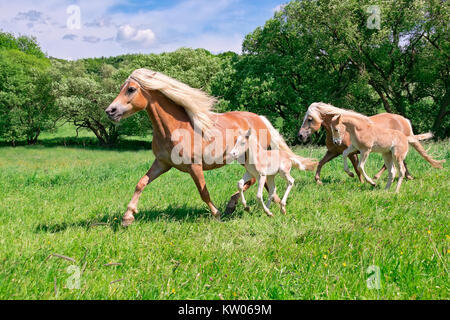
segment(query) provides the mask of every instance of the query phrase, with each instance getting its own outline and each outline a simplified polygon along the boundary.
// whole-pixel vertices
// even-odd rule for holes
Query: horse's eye
[[[310,122],[313,120],[311,118],[307,120]]]
[[[131,94],[132,93],[136,91],[136,88],[134,87],[129,87],[127,91],[127,92]]]

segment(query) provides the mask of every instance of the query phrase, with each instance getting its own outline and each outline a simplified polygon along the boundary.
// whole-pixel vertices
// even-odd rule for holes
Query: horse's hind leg
[[[393,181],[395,177],[395,168],[392,156],[392,155],[389,151],[389,153],[382,154],[384,161],[385,165],[383,165],[387,168],[388,172],[388,180],[386,185],[385,190],[389,190]]]
[[[375,181],[379,179],[386,169],[387,169],[386,164],[384,164],[377,174],[374,176],[373,180],[375,180]]]
[[[398,167],[399,171],[399,176],[395,192],[398,193],[400,189],[402,182],[405,176],[406,170],[405,166],[404,165],[403,159],[400,158],[402,157],[398,157],[395,162],[396,162],[396,166]]]
[[[357,153],[353,153],[349,155],[349,158],[359,179],[361,183],[364,183],[364,179],[360,171],[359,169],[358,171],[358,157]],[[349,174],[350,177],[353,177],[353,174],[349,171],[346,173]]]
[[[210,209],[212,215],[216,218],[220,218],[220,213],[219,211],[211,201],[209,193],[207,189],[206,184],[204,177],[203,169],[201,164],[193,164],[190,168],[189,172],[197,187],[201,197],[203,201],[207,204]]]
[[[322,181],[320,180],[320,176],[321,170],[323,165],[330,161],[339,155],[339,153],[332,152],[328,150],[326,154],[324,156],[319,162],[315,175],[315,179],[318,184],[322,185]]]
[[[405,171],[406,169],[405,175],[407,180],[412,180],[414,179],[412,175],[410,173],[407,167],[407,165],[405,161],[403,161],[404,167],[405,165]]]
[[[283,197],[280,204],[282,213],[285,214],[286,214],[286,205],[288,196],[294,184],[295,180],[290,174],[291,173],[287,172],[281,175],[287,180],[288,184],[287,188]]]
[[[267,181],[266,186],[268,187],[268,191],[269,195],[268,200],[266,205],[269,209],[270,207],[271,202],[276,194],[276,187],[275,182],[274,180],[275,176],[267,176]]]
[[[162,174],[168,171],[171,167],[161,162],[156,159],[153,163],[151,167],[148,171],[140,180],[136,186],[134,194],[130,202],[127,207],[127,210],[123,217],[122,222],[122,226],[126,227],[130,225],[135,220],[134,215],[138,212],[137,207],[140,196],[147,185],[157,178]]]

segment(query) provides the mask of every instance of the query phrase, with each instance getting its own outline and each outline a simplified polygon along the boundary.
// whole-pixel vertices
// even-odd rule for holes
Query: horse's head
[[[342,116],[341,114],[337,114],[332,117],[330,125],[332,134],[332,139],[334,144],[337,145],[341,145],[346,131],[346,127],[343,123],[342,120]]]
[[[112,121],[117,122],[132,115],[137,112],[142,110],[146,108],[148,104],[148,99],[144,96],[144,91],[137,81],[129,78],[122,86],[119,94],[114,100],[108,107],[105,111],[108,116]]]
[[[298,139],[303,142],[307,142],[311,135],[315,132],[319,130],[323,121],[322,120],[315,112],[311,112],[308,108],[308,110],[304,118],[303,124],[302,125],[298,133]]]
[[[240,130],[235,144],[233,148],[231,149],[230,154],[233,159],[236,159],[243,155],[248,149],[249,147],[249,142],[252,131],[251,127],[248,131],[243,132]]]

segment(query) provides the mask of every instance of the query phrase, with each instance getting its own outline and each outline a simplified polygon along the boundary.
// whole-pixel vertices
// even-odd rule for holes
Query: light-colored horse
[[[243,177],[238,183],[238,187],[244,207],[247,211],[249,208],[246,203],[243,191],[245,183],[252,178],[256,178],[258,185],[257,196],[265,212],[269,216],[274,216],[269,208],[276,191],[275,178],[277,174],[287,181],[287,188],[280,203],[282,213],[286,215],[286,205],[287,199],[295,180],[290,174],[292,166],[294,166],[301,170],[306,170],[313,171],[317,165],[317,162],[311,159],[302,158],[282,150],[266,150],[260,146],[255,134],[250,129],[244,133],[240,132],[235,145],[229,154],[235,159],[242,157],[244,158],[244,165],[247,170]],[[269,196],[267,204],[264,203],[263,196],[263,189],[266,182],[268,186]]]
[[[229,112],[221,114],[212,112],[216,99],[197,89],[192,88],[163,74],[146,69],[137,69],[129,77],[122,86],[120,93],[105,111],[111,120],[117,122],[141,110],[145,109],[152,123],[153,131],[152,150],[155,156],[155,160],[149,170],[140,180],[136,186],[134,194],[123,217],[122,224],[126,226],[132,223],[137,212],[138,201],[145,187],[150,183],[173,167],[190,174],[196,185],[203,201],[207,204],[213,216],[220,217],[220,212],[212,202],[205,181],[203,171],[219,168],[230,162],[227,150],[231,149],[234,145],[238,130],[255,129],[258,141],[261,133],[266,135],[260,142],[263,148],[267,148],[272,144],[287,152],[292,153],[288,146],[282,140],[278,141],[279,134],[266,118],[249,112]],[[239,193],[229,201],[234,206]],[[245,185],[247,189],[255,181],[254,179]]]
[[[310,105],[307,111],[303,122],[298,134],[299,139],[306,142],[313,133],[317,131],[323,126],[326,131],[326,140],[327,152],[320,161],[315,176],[317,183],[322,184],[320,177],[320,173],[323,165],[341,154],[344,150],[348,148],[351,142],[349,134],[345,133],[340,146],[333,143],[330,126],[332,115],[351,112],[322,102],[315,102]],[[372,122],[384,128],[397,130],[408,136],[414,136],[411,124],[409,120],[397,114],[386,113],[382,113],[369,117]],[[358,158],[357,153],[351,153],[349,157],[358,176],[361,182],[365,182],[357,168]],[[412,145],[421,155],[425,154],[424,158],[428,157],[419,142]],[[375,175],[374,180],[377,180],[385,170],[384,165],[379,172]],[[408,170],[406,163],[404,163],[406,170],[406,179],[413,179]],[[430,135],[416,135],[416,140],[422,140]],[[353,178],[353,174],[348,170],[348,174]]]
[[[354,151],[360,151],[360,159],[358,167],[363,176],[371,185],[375,186],[375,182],[369,177],[365,171],[365,164],[371,152],[381,153],[389,173],[388,181],[385,190],[389,189],[396,174],[395,169],[399,170],[399,175],[396,192],[399,192],[403,180],[406,172],[404,160],[408,152],[409,144],[419,143],[413,135],[408,137],[398,130],[387,129],[380,125],[373,122],[370,118],[360,114],[359,113],[348,113],[335,115],[332,119],[331,124],[331,130],[334,144],[340,145],[345,136],[346,131],[350,135],[351,145],[343,152],[344,170],[348,172],[347,156]],[[431,160],[430,162],[434,168],[442,168],[442,161]],[[426,134],[426,138],[431,138],[431,134]]]

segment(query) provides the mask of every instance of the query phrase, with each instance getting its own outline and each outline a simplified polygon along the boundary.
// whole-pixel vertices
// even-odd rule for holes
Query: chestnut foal
[[[343,152],[344,170],[348,172],[347,156],[351,153],[356,151],[360,151],[360,159],[358,167],[364,177],[371,185],[375,186],[375,182],[366,174],[364,167],[368,157],[371,152],[381,153],[383,157],[385,165],[389,173],[388,180],[385,190],[389,189],[395,177],[396,167],[399,172],[399,176],[396,191],[399,192],[403,180],[406,172],[404,161],[409,149],[409,144],[418,143],[418,140],[413,136],[407,136],[397,130],[387,129],[375,123],[369,118],[363,115],[356,113],[339,114],[333,117],[331,123],[331,129],[334,143],[341,144],[346,132],[350,135],[351,145]],[[442,161],[426,159],[436,168],[442,167]]]
[[[236,143],[230,154],[235,160],[244,155],[244,165],[247,170],[243,177],[238,183],[238,187],[245,210],[249,210],[244,195],[244,184],[252,178],[256,178],[258,185],[257,196],[265,212],[269,216],[273,216],[272,212],[269,210],[270,204],[276,192],[276,188],[274,178],[278,174],[287,181],[288,185],[280,204],[282,213],[286,215],[286,202],[295,180],[290,174],[292,165],[301,170],[314,170],[317,165],[316,160],[299,157],[292,153],[281,150],[267,150],[262,148],[259,144],[251,128],[243,134],[240,130],[240,134],[237,138]],[[268,186],[269,196],[267,204],[264,203],[263,196],[263,189],[266,182]]]

